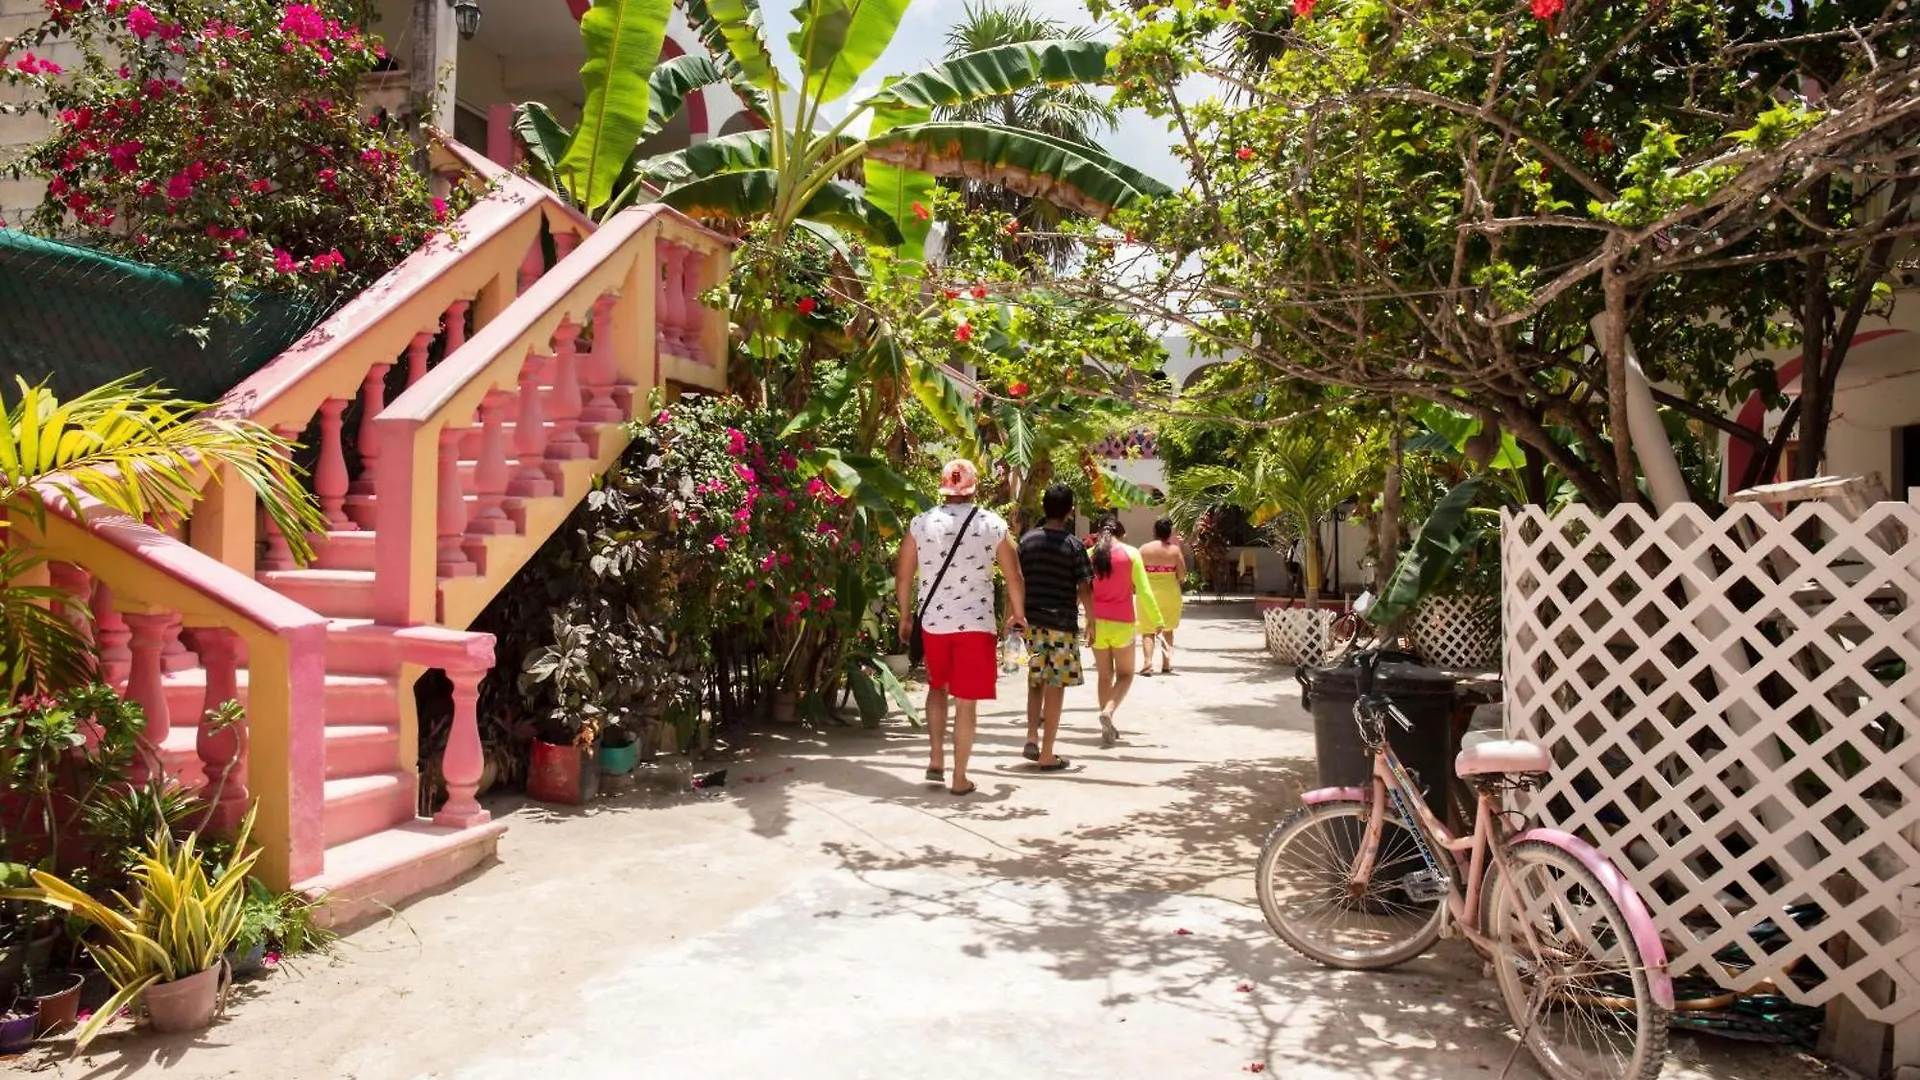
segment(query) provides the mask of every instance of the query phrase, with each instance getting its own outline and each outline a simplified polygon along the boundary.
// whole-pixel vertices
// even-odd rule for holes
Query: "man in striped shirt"
[[[1078,636],[1080,608],[1091,610],[1093,572],[1084,547],[1068,526],[1074,510],[1074,493],[1066,484],[1054,483],[1043,495],[1044,524],[1021,537],[1018,550],[1025,591],[1029,656],[1026,758],[1038,762],[1042,771],[1064,770],[1069,762],[1053,753],[1062,713],[1065,688],[1083,684]]]

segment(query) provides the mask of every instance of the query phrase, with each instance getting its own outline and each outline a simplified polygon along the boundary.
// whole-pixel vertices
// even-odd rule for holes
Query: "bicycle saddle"
[[[1490,739],[1463,748],[1456,757],[1455,772],[1462,777],[1475,775],[1545,773],[1552,771],[1552,761],[1546,749],[1531,741]]]

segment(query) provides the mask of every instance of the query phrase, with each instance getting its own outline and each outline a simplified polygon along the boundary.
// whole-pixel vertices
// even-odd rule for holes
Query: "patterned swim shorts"
[[[1038,628],[1029,628],[1026,632],[1029,655],[1029,687],[1038,688],[1050,686],[1069,687],[1081,685],[1083,680],[1080,646],[1075,632]]]

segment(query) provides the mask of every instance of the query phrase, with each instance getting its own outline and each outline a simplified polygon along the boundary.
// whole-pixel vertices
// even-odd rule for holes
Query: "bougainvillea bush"
[[[338,294],[394,265],[446,222],[452,210],[410,165],[411,145],[404,132],[369,115],[356,101],[357,84],[385,58],[384,47],[360,28],[358,5],[267,0],[47,0],[47,20],[21,36],[0,66],[0,77],[35,87],[54,127],[21,165],[48,180],[47,195],[29,225],[45,235],[74,235],[92,247],[214,280],[225,295],[257,289]],[[73,42],[83,57],[72,69],[46,59],[47,44],[57,39]]]

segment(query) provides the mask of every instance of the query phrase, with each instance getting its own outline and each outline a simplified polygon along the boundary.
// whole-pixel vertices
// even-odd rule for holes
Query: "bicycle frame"
[[[1496,793],[1482,788],[1477,794],[1473,833],[1458,838],[1433,814],[1386,739],[1384,727],[1389,715],[1405,720],[1388,700],[1377,701],[1385,714],[1378,719],[1379,731],[1370,786],[1324,788],[1301,795],[1303,805],[1359,801],[1369,806],[1362,846],[1348,885],[1352,896],[1363,896],[1376,866],[1389,801],[1398,801],[1420,844],[1425,845],[1437,869],[1449,875],[1445,918],[1484,956],[1493,954],[1493,943],[1479,930],[1482,887],[1489,857],[1500,867],[1505,881],[1510,870],[1504,851],[1510,843],[1536,840],[1562,849],[1592,871],[1618,907],[1648,971],[1651,990],[1657,1004],[1668,1011],[1674,1008],[1673,986],[1664,946],[1651,916],[1637,892],[1606,856],[1579,838],[1559,830],[1534,828],[1506,837],[1503,813],[1495,808]],[[1362,709],[1371,702],[1365,697],[1355,703],[1356,720],[1366,732]],[[1522,924],[1530,948],[1537,948],[1532,927]],[[1447,852],[1443,862],[1435,852]]]

